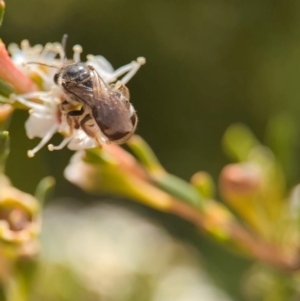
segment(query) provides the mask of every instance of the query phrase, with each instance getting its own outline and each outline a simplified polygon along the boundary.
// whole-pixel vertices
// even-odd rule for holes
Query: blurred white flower
[[[202,269],[199,263],[199,258],[194,249],[177,241],[159,226],[140,216],[128,210],[115,206],[98,206],[84,208],[72,209],[68,206],[51,206],[45,209],[43,220],[45,225],[42,237],[43,252],[41,254],[42,263],[41,268],[41,278],[45,274],[44,271],[56,265],[69,267],[87,290],[96,294],[100,300],[121,301],[138,300],[161,301],[192,301],[196,300],[215,301],[227,301],[231,300],[226,294],[213,285],[212,281]],[[44,280],[47,286],[51,279]]]
[[[80,129],[71,131],[64,115],[61,110],[61,103],[64,98],[62,90],[54,82],[54,76],[61,67],[65,64],[64,51],[62,44],[58,43],[48,43],[44,46],[38,45],[31,47],[28,41],[23,40],[20,47],[16,44],[11,44],[8,48],[13,62],[19,68],[39,85],[41,91],[34,92],[20,95],[11,95],[11,101],[17,101],[30,109],[29,111],[30,115],[25,125],[27,135],[30,139],[37,137],[42,139],[38,145],[33,149],[28,151],[28,156],[33,157],[42,147],[46,145],[55,133],[60,133],[65,137],[58,146],[48,145],[49,151],[61,149],[66,146],[72,150],[80,150],[94,147],[98,145],[95,140],[86,135],[84,131]],[[87,55],[86,64],[93,66],[104,81],[108,84],[117,81],[119,77],[124,76],[118,81],[125,85],[145,62],[145,58],[139,58],[131,63],[114,70],[110,63],[102,56]],[[76,45],[72,48],[74,52],[72,62],[79,62],[82,49],[81,45]],[[106,139],[103,143],[107,143]]]

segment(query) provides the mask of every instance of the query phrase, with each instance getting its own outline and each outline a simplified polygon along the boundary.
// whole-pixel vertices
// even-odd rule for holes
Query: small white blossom
[[[66,146],[72,150],[81,150],[97,146],[96,141],[90,137],[81,129],[71,131],[60,108],[62,93],[61,88],[55,84],[53,79],[55,74],[64,64],[64,51],[63,46],[59,43],[48,43],[44,46],[38,45],[31,47],[28,40],[21,41],[21,48],[16,44],[12,44],[8,47],[13,63],[32,79],[39,78],[39,85],[42,91],[18,95],[11,95],[12,101],[17,101],[25,106],[29,108],[30,115],[25,125],[26,133],[30,139],[37,137],[41,139],[40,143],[33,149],[28,151],[28,156],[33,157],[41,148],[47,144],[55,133],[62,133],[65,137],[58,146],[48,145],[49,151],[61,149]],[[145,59],[141,57],[131,63],[114,70],[111,64],[102,56],[88,55],[86,63],[94,67],[103,80],[108,84],[112,83],[117,81],[119,77],[124,76],[118,81],[124,85],[131,79],[145,61]],[[79,45],[73,46],[73,62],[80,62],[80,55],[83,48]],[[103,139],[102,143],[107,143],[107,139]]]
[[[32,48],[27,40],[22,40],[20,47],[16,44],[11,44],[8,46],[8,50],[11,55],[12,60],[17,67],[30,77],[34,77],[34,75],[38,75],[42,81],[42,90],[49,90],[53,85],[53,77],[57,70],[60,66],[61,68],[64,57],[64,51],[60,43],[47,43],[44,47],[41,45],[35,45]],[[55,68],[41,68],[41,64],[51,66]]]

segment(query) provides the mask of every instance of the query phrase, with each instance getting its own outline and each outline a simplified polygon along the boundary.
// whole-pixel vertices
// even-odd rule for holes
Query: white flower
[[[114,82],[121,76],[125,74],[125,76],[120,80],[118,81],[125,85],[127,84],[129,80],[133,77],[140,67],[142,65],[146,62],[144,57],[139,57],[136,61],[132,61],[132,62],[119,68],[115,71],[112,66],[103,56],[97,55],[98,56],[91,55],[87,55],[87,64],[93,66],[101,77],[106,83],[110,83]]]
[[[15,44],[11,44],[8,48],[13,62],[18,67],[26,74],[33,79],[39,78],[38,83],[42,91],[18,95],[11,95],[12,101],[17,101],[29,108],[30,115],[25,125],[27,136],[31,139],[35,137],[41,138],[40,143],[33,149],[28,151],[28,156],[33,157],[43,146],[47,144],[54,134],[58,132],[66,136],[58,146],[48,145],[49,151],[61,149],[66,146],[72,150],[79,150],[96,147],[97,145],[96,141],[90,137],[81,129],[71,131],[60,108],[62,93],[61,88],[55,85],[53,78],[55,74],[64,64],[64,51],[63,46],[59,43],[48,43],[44,46],[38,45],[31,47],[28,40],[21,41],[21,47]],[[88,55],[86,63],[94,67],[103,80],[108,84],[117,81],[119,77],[124,76],[118,81],[124,85],[131,79],[145,61],[145,59],[141,57],[131,63],[114,70],[111,64],[102,56]],[[80,61],[80,54],[83,48],[79,45],[75,45],[73,48],[74,53],[73,58],[74,63]],[[108,143],[107,139],[103,139],[102,143]]]
[[[22,70],[26,74],[30,77],[34,77],[34,75],[38,75],[42,81],[42,90],[49,90],[53,85],[53,77],[57,70],[60,66],[61,68],[64,57],[64,51],[60,43],[47,43],[44,47],[41,45],[35,45],[32,48],[27,40],[22,40],[20,49],[17,44],[11,44],[8,46],[8,50],[11,55],[12,60],[18,68]],[[55,68],[43,68],[40,64],[52,66]]]

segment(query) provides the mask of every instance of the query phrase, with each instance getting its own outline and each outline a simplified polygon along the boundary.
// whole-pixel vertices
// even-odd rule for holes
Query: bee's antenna
[[[63,60],[64,64],[66,60],[66,47],[68,36],[67,34],[64,34],[62,38],[62,44],[61,42],[62,46],[64,55]]]

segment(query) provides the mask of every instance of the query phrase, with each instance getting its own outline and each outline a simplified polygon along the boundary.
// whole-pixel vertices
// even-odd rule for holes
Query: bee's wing
[[[105,94],[107,94],[109,90],[109,87],[101,78],[91,66],[88,66],[89,70],[89,76],[83,80],[78,82],[79,81],[74,81],[68,82],[63,84],[64,89],[70,94],[74,95],[78,100],[92,108],[95,102],[95,98],[104,98]]]
[[[94,118],[99,126],[101,130],[109,139],[114,140],[118,140],[129,134],[133,129],[133,123],[131,119],[131,114],[130,109],[126,107],[125,103],[118,96],[123,96],[112,91],[110,87],[105,83],[96,71],[97,70],[91,69],[91,74],[93,85],[94,104],[92,107],[92,113]]]
[[[121,100],[114,91],[112,91],[111,87],[105,83],[93,67],[89,66],[90,72],[90,78],[85,81],[71,87],[73,88],[68,91],[74,95],[91,108],[93,117],[103,133],[111,140],[119,140],[130,133],[133,129],[133,123],[131,119],[131,113],[130,111]]]

